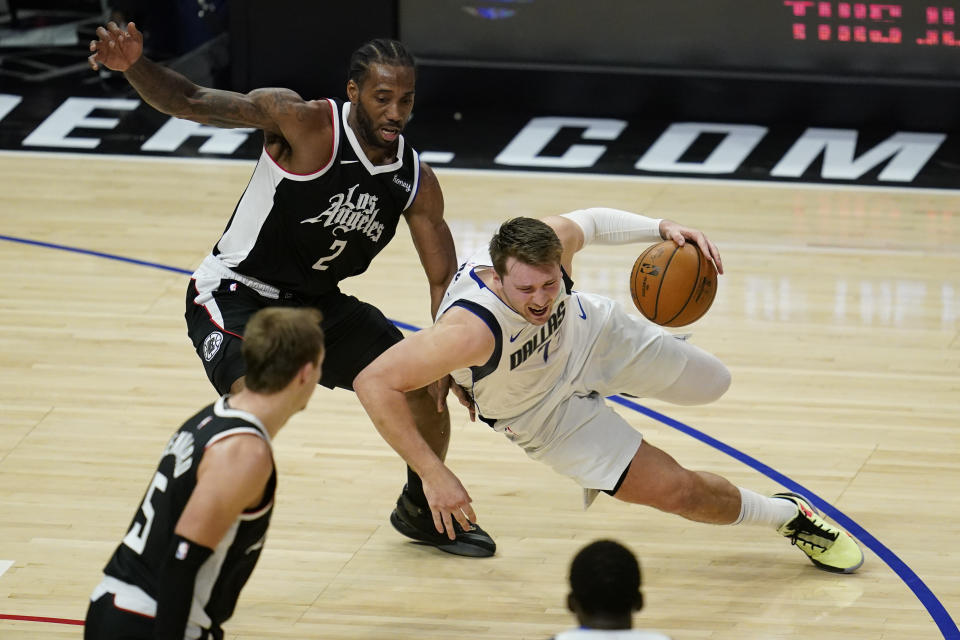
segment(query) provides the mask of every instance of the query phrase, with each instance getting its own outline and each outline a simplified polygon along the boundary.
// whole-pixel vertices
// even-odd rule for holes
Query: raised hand
[[[111,21],[107,23],[106,27],[98,27],[96,33],[99,39],[90,42],[89,48],[93,53],[87,58],[92,70],[99,70],[98,62],[115,71],[124,72],[128,69],[141,57],[143,50],[143,35],[137,29],[133,22],[128,23],[126,31],[121,30],[117,24]]]

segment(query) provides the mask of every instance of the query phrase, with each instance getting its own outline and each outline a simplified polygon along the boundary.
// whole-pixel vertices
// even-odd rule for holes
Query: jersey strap
[[[491,312],[480,304],[468,300],[458,299],[449,306],[459,306],[476,315],[487,324],[495,339],[495,348],[487,362],[480,366],[474,366],[470,367],[474,383],[496,370],[502,354],[502,331],[499,323]]]

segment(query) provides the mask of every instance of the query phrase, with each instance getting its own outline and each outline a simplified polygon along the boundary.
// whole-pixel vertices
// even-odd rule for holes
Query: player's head
[[[568,606],[577,616],[579,622],[583,627],[614,629],[632,627],[632,613],[641,609],[643,600],[640,591],[641,575],[638,561],[632,552],[621,544],[611,540],[599,540],[584,547],[573,559],[570,571],[570,581],[571,591],[568,597]]]
[[[376,147],[389,147],[393,145],[409,120],[414,101],[416,73],[414,58],[401,42],[385,39],[374,39],[364,44],[352,54],[348,71],[347,94],[355,114],[358,127],[357,133],[369,144]]]
[[[539,219],[519,217],[503,223],[490,242],[489,249],[496,275],[507,303],[528,321],[534,324],[545,324],[549,319],[549,311],[564,285],[560,264],[562,245],[554,230]]]
[[[264,394],[273,394],[284,390],[296,380],[295,386],[303,396],[303,406],[312,393],[320,377],[324,350],[324,335],[321,327],[322,315],[318,310],[310,308],[268,307],[255,313],[248,322],[245,329],[242,351],[246,366],[245,387],[254,392]]]

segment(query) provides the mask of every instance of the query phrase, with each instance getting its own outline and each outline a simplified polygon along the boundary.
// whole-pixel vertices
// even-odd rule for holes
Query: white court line
[[[15,563],[11,560],[0,560],[0,577]]]
[[[469,169],[438,166],[433,167],[440,174],[445,173],[467,175],[491,175],[515,177],[533,177],[569,180],[573,178],[603,181],[631,181],[654,183],[736,186],[849,191],[889,191],[957,196],[959,189],[915,187],[908,184],[875,185],[841,184],[813,182],[799,182],[772,180],[748,180],[733,178],[709,178],[595,173],[589,172],[503,169]],[[44,156],[87,160],[94,159],[142,162],[218,164],[248,164],[252,167],[257,160],[240,158],[156,156],[117,154],[79,153],[75,152],[20,150],[0,150],[0,156]]]

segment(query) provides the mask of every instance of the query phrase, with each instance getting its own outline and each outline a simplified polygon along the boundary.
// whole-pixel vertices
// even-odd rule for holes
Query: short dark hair
[[[313,308],[269,307],[256,312],[248,322],[245,329],[242,352],[246,365],[244,385],[252,391],[260,393],[275,393],[285,388],[305,364],[318,361],[324,349],[324,335],[321,327],[322,313]]]
[[[588,545],[579,552],[572,561],[569,578],[572,594],[586,615],[609,614],[616,615],[631,614],[637,607],[641,577],[639,564],[633,553],[621,544],[612,540],[599,540]]]
[[[409,67],[415,70],[416,66],[414,57],[401,42],[389,39],[374,39],[367,42],[353,52],[350,61],[348,73],[348,80],[352,80],[359,86],[364,78],[371,64],[377,63],[392,66]]]
[[[553,228],[541,220],[527,217],[517,217],[503,223],[489,243],[489,251],[495,270],[502,278],[506,273],[506,263],[508,258],[512,257],[521,262],[535,266],[542,266],[561,263],[562,245]]]

